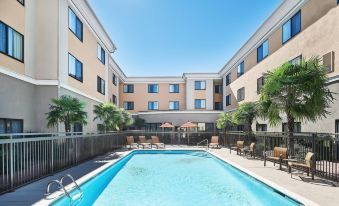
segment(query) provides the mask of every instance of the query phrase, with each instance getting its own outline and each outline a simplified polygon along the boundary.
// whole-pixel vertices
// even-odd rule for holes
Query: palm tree
[[[248,126],[248,132],[251,133],[252,131],[252,124],[254,120],[259,114],[259,110],[258,103],[254,102],[244,102],[246,103],[242,103],[237,109],[234,114],[234,119],[237,124],[247,124]]]
[[[261,106],[261,112],[262,116],[267,117],[269,121],[270,125],[276,125],[283,120],[281,116],[283,113],[287,119],[289,137],[291,137],[294,130],[294,124],[296,120],[301,121],[305,120],[314,122],[330,113],[326,110],[334,99],[331,91],[327,88],[326,83],[328,80],[326,69],[320,62],[319,57],[313,57],[308,60],[302,59],[299,64],[292,64],[288,62],[277,68],[272,72],[267,72],[264,76],[265,80],[265,84],[262,89],[260,98]]]
[[[71,130],[71,125],[75,124],[76,123],[83,124],[87,124],[87,112],[84,111],[85,105],[85,103],[81,102],[76,98],[67,95],[63,95],[58,99],[54,99],[53,97],[52,102],[49,107],[50,111],[46,113],[48,122],[46,126],[51,127],[57,126],[59,122],[64,124],[65,128],[65,132],[70,132]]]
[[[100,103],[99,105],[95,105],[93,111],[96,115],[93,121],[97,119],[101,120],[103,123],[105,133],[108,130],[117,130],[118,128],[118,124],[120,117],[119,107],[118,109],[113,103],[109,102],[105,103]]]
[[[134,126],[138,129],[141,129],[146,126],[146,121],[143,119],[139,117],[135,118],[134,122]]]
[[[131,112],[126,111],[124,108],[120,108],[119,110],[120,114],[119,129],[120,130],[121,130],[125,127],[132,125],[134,121],[130,113]]]
[[[234,123],[233,118],[233,116],[231,112],[222,112],[219,116],[219,117],[216,122],[217,124],[217,128],[219,129],[223,129],[223,133],[225,133],[226,128]]]

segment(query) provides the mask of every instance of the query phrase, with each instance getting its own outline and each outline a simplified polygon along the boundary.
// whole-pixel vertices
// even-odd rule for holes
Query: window
[[[329,52],[324,55],[323,56],[323,64],[325,68],[326,68],[329,73],[334,71],[334,52],[332,51],[330,52]]]
[[[237,72],[237,76],[239,77],[243,75],[244,73],[244,61],[242,62],[238,65]]]
[[[300,55],[298,56],[288,62],[294,65],[300,64],[300,63],[302,59],[302,55]]]
[[[294,131],[292,132],[296,133],[300,133],[301,131],[301,122],[295,122],[294,125]],[[282,132],[288,132],[288,127],[287,123],[282,123]]]
[[[18,2],[24,6],[25,2],[24,0],[17,0]]]
[[[98,76],[97,77],[97,91],[102,94],[105,95],[105,81],[103,79]]]
[[[195,99],[195,109],[205,109],[206,107],[206,100],[204,99]]]
[[[268,40],[267,40],[257,48],[257,62],[259,62],[263,60],[264,58],[268,56],[269,51],[269,47]]]
[[[112,95],[112,103],[116,105],[117,105],[117,96],[116,95]]]
[[[169,92],[172,93],[179,93],[179,84],[170,84],[169,87]]]
[[[301,11],[298,11],[294,16],[285,23],[282,27],[282,42],[283,44],[287,42],[287,41],[293,37],[301,31]]]
[[[227,73],[225,80],[226,80],[225,84],[226,82],[226,86],[230,84],[231,82],[231,73],[229,73],[228,75]]]
[[[264,77],[263,76],[257,79],[257,94],[260,94],[262,87],[263,89],[264,83]]]
[[[148,84],[148,93],[158,93],[159,89],[158,88],[158,84]]]
[[[112,77],[112,81],[115,86],[117,85],[117,78],[115,74],[113,73]]]
[[[69,52],[68,68],[69,72],[69,76],[70,76],[81,82],[83,81],[83,66],[82,62],[81,62],[72,55]]]
[[[215,102],[214,105],[214,110],[223,110],[223,107],[222,102]]]
[[[214,90],[214,92],[218,94],[222,93],[222,85],[215,85]]]
[[[169,110],[179,110],[179,101],[170,101],[169,104]]]
[[[198,132],[199,131],[206,131],[206,124],[204,123],[197,123]]]
[[[97,45],[97,57],[104,65],[105,63],[105,51],[98,43]]]
[[[24,39],[23,35],[18,32],[7,25],[0,21],[0,52],[13,58],[22,62],[23,62],[24,58],[24,48],[23,50],[24,44]]]
[[[149,101],[148,104],[148,110],[158,110],[159,108],[158,109],[159,106],[158,101]]]
[[[245,98],[245,88],[243,87],[237,90],[237,98],[238,102],[243,101]]]
[[[7,133],[23,133],[23,120],[21,119],[8,119],[0,118],[0,134]]]
[[[83,132],[83,125],[79,123],[75,123],[73,126],[73,132]]]
[[[256,131],[263,131],[261,132],[266,131],[267,131],[267,124],[256,124]]]
[[[134,110],[134,102],[129,101],[125,101],[127,102],[124,102],[124,109],[127,110]]]
[[[206,88],[206,81],[195,81],[195,90],[205,90]]]
[[[80,41],[83,41],[83,25],[79,18],[77,17],[73,11],[69,8],[69,18],[68,20],[69,28],[75,35]]]
[[[125,84],[123,89],[124,93],[134,93],[134,85],[130,84]]]
[[[226,96],[226,106],[232,105],[231,104],[231,95],[230,94]]]

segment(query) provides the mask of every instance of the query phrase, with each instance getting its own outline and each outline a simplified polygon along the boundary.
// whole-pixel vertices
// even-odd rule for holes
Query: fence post
[[[54,168],[54,141],[52,138],[51,143],[51,157],[50,166],[51,176],[53,174]]]
[[[13,172],[14,168],[13,166],[14,162],[14,158],[13,145],[12,139],[13,141],[13,137],[11,134],[10,137],[11,141],[10,146],[10,177],[11,185],[11,189],[13,189],[14,185],[14,170]]]
[[[313,159],[312,164],[314,165],[312,169],[314,170],[312,174],[315,174],[316,172],[316,157],[317,159],[316,155],[315,151],[316,153],[316,149],[315,146],[316,148],[315,142],[317,137],[317,133],[313,133],[312,136],[312,152],[314,155],[313,154]]]

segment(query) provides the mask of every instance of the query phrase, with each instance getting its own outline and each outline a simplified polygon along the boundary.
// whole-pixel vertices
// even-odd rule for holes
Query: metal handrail
[[[205,139],[197,143],[197,148],[201,143],[206,142],[207,143],[206,147],[208,148],[208,141],[209,143],[208,139]]]
[[[72,180],[72,181],[75,185],[75,188],[79,190],[81,192],[83,191],[81,189],[74,179],[72,175],[68,174],[67,174],[63,176],[62,176],[60,180],[60,182],[63,186],[63,180],[67,177]]]
[[[49,182],[47,186],[46,192],[45,196],[46,194],[46,196],[51,194],[50,191],[50,186],[54,183],[58,184],[59,188],[59,189],[63,189],[64,193],[67,197],[71,199],[70,195],[65,188],[61,183],[59,180],[53,180]]]

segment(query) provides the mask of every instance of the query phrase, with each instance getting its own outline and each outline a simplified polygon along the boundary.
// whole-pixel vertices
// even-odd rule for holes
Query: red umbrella
[[[180,126],[180,128],[194,128],[199,127],[197,125],[189,121]],[[189,131],[188,133],[188,146],[189,144]]]
[[[163,124],[159,127],[162,128],[173,128],[175,127],[171,124],[167,122]]]

